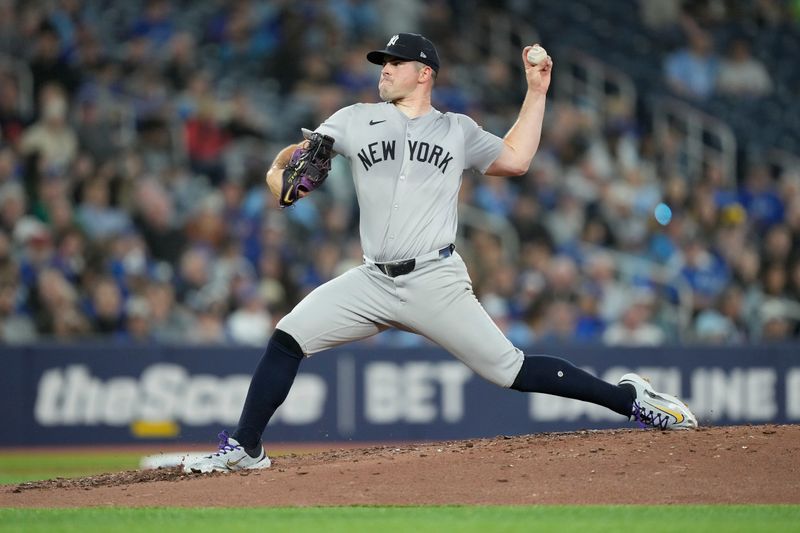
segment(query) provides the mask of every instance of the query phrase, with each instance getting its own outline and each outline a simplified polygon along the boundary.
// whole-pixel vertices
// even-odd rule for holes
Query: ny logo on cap
[[[399,35],[395,35],[388,41],[387,46],[387,47],[395,44],[399,38]]]

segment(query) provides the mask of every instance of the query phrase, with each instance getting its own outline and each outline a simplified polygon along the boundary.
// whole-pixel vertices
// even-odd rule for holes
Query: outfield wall
[[[114,345],[40,345],[28,347],[0,347],[3,371],[0,375],[4,430],[0,436],[0,446],[154,442],[209,442],[221,428],[235,428],[251,374],[263,350],[238,348],[138,347]],[[345,347],[320,354],[304,361],[289,398],[272,422],[266,436],[272,441],[391,441],[449,439],[631,426],[618,415],[586,403],[543,395],[530,395],[502,389],[482,380],[445,352],[437,348],[399,349]],[[800,346],[628,349],[579,346],[551,348],[538,347],[528,353],[557,353],[612,382],[631,369],[649,377],[656,389],[679,395],[691,406],[702,424],[791,423],[800,421]]]

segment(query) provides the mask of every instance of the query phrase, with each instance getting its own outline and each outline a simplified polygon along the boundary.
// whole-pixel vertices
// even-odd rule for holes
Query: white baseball
[[[542,47],[537,44],[530,48],[527,54],[527,58],[530,63],[534,65],[538,64],[545,59],[548,55],[546,50]]]

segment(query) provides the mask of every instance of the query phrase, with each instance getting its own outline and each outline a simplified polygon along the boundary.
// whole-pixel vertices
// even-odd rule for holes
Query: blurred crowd
[[[519,57],[490,57],[463,42],[473,20],[499,10],[521,10],[520,2],[345,0],[204,1],[0,0],[0,343],[100,339],[131,343],[266,343],[275,323],[312,289],[363,261],[358,238],[358,212],[347,162],[337,157],[327,184],[293,208],[281,211],[263,184],[264,172],[278,150],[346,104],[376,101],[378,69],[363,57],[398,31],[420,31],[436,42],[443,64],[433,95],[438,110],[467,113],[490,131],[502,136],[515,119],[525,91]],[[461,195],[464,222],[457,246],[471,270],[475,292],[489,314],[517,345],[578,342],[653,346],[669,342],[728,344],[789,341],[800,336],[800,169],[751,162],[740,176],[726,176],[721,166],[708,165],[700,176],[686,175],[672,145],[657,143],[636,111],[636,103],[610,99],[604,117],[551,96],[541,147],[528,174],[513,179],[464,174]],[[697,61],[711,49],[702,17],[678,4],[677,46],[663,49],[665,81],[678,92],[690,91],[705,99],[720,90],[753,98],[774,88],[768,64],[754,63],[744,42],[732,42],[726,60]],[[367,342],[410,347],[426,340],[391,330]],[[780,2],[751,2],[779,8],[789,18],[793,5]],[[643,25],[655,23],[642,0]],[[653,217],[659,203],[668,216]]]

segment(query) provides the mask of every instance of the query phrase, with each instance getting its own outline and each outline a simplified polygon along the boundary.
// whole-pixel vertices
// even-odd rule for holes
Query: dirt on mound
[[[395,446],[384,446],[275,457],[271,469],[227,474],[186,475],[178,468],[113,473],[74,479],[58,479],[0,487],[0,507],[167,506],[299,506],[340,505],[533,504],[799,503],[800,503],[800,425],[759,425],[703,428],[691,431],[621,430],[587,431]]]

